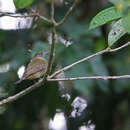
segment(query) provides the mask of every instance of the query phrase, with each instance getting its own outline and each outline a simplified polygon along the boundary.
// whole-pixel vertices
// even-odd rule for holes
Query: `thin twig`
[[[128,42],[123,45],[119,47],[114,49],[110,49],[109,52],[114,52],[122,49],[130,45],[130,42]]]
[[[48,82],[52,82],[57,81],[55,82],[60,81],[69,81],[80,80],[93,79],[101,79],[105,80],[112,79],[129,79],[130,77],[130,75],[122,75],[120,76],[94,76],[80,77],[69,78],[65,78],[51,79],[47,79]]]
[[[58,26],[59,26],[65,23],[67,19],[75,8],[79,2],[81,0],[75,0],[73,4],[69,9],[63,18],[60,22],[55,25]]]
[[[37,15],[40,19],[49,24],[53,24],[50,22],[52,21],[43,16],[38,13],[36,13],[36,17]]]
[[[5,12],[4,14],[4,12],[0,12],[0,17],[7,16],[17,18],[22,18],[33,17],[37,15],[33,13],[27,14],[23,14],[23,15],[16,13]]]
[[[0,17],[7,16],[15,18],[23,18],[34,17],[38,17],[44,21],[45,22],[49,24],[53,24],[50,22],[52,21],[43,16],[38,13],[35,12],[27,14],[21,14],[23,15],[16,13],[4,12],[0,12]]]
[[[101,51],[86,57],[80,60],[73,63],[72,64],[65,67],[55,72],[50,76],[48,78],[50,79],[54,77],[60,73],[69,69],[76,65],[88,60],[96,56],[101,55],[105,53],[118,51],[119,50],[125,47],[130,45],[130,42],[129,42],[125,44],[120,47],[114,49],[108,48],[105,49]]]

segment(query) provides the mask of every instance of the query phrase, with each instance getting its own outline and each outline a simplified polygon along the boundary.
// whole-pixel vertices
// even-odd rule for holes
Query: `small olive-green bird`
[[[39,78],[45,74],[47,70],[48,63],[46,59],[44,58],[47,53],[48,52],[42,52],[38,53],[35,55],[27,66],[27,67],[22,77],[19,81],[16,82],[16,84],[22,82],[24,80],[31,80]]]

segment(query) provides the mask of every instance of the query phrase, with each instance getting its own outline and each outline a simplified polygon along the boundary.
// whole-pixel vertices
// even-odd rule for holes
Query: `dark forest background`
[[[61,82],[59,83],[55,82],[47,83],[44,85],[16,101],[5,106],[0,107],[0,130],[45,130],[49,129],[48,126],[49,120],[54,118],[55,114],[58,113],[63,112],[66,120],[68,130],[77,130],[83,125],[87,126],[89,130],[94,130],[90,127],[92,123],[96,130],[130,130],[130,79],[104,80],[98,80],[80,80],[72,82]],[[57,28],[57,36],[59,39],[56,44],[55,58],[53,67],[53,71],[56,70],[57,66],[62,67],[70,64],[82,58],[102,50],[107,46],[107,38],[110,27],[110,23],[92,30],[88,30],[91,19],[99,12],[104,9],[112,6],[112,4],[106,0],[81,0],[80,4],[76,8],[64,25]],[[2,99],[19,92],[37,81],[24,81],[20,84],[16,85],[15,83],[18,79],[17,70],[23,65],[27,65],[33,54],[41,50],[48,50],[50,47],[48,40],[52,28],[39,19],[34,19],[30,29],[4,30],[0,29],[0,99]],[[115,53],[107,54],[102,55],[80,64],[65,72],[64,75],[68,77],[102,75],[121,75],[130,73],[130,47],[128,47]],[[63,3],[57,0],[55,4],[55,18],[57,22],[63,17],[73,2],[72,0],[65,0]],[[49,17],[50,11],[50,0],[36,0],[34,3],[32,8],[34,8],[42,15]],[[72,105],[76,97],[80,97],[80,100],[84,99],[86,106],[82,111],[82,102],[76,109]],[[117,47],[129,41],[130,37],[126,34],[112,47]],[[77,111],[75,117],[71,116],[73,111]],[[21,9],[21,13],[28,11],[28,9]],[[65,45],[69,42],[73,44],[69,46]],[[9,66],[9,70],[4,72],[7,66]],[[62,43],[64,39],[66,42]]]

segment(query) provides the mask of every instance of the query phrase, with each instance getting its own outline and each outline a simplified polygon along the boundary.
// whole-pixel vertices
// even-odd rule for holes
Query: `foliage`
[[[118,21],[113,25],[111,30],[110,31],[108,35],[108,45],[111,46],[112,45],[120,38],[126,33],[127,33],[126,30],[122,25],[122,19],[121,19]]]
[[[122,17],[122,13],[119,11],[114,7],[110,7],[110,8],[104,10],[97,14],[92,20],[90,24],[90,29],[93,29],[94,28],[102,25],[105,24],[114,20],[116,20]]]
[[[30,5],[30,3],[31,5],[34,0],[14,0],[14,5],[15,3],[16,8],[24,8]]]
[[[114,5],[116,7],[112,7],[104,10],[98,13],[92,20],[90,24],[90,27],[88,28],[92,29],[96,27],[100,26],[109,22],[114,21],[118,19],[124,19],[119,21],[121,22],[114,23],[116,24],[114,26],[113,24],[111,31],[109,32],[108,39],[108,45],[111,46],[118,40],[126,33],[129,33],[130,28],[129,28],[130,26],[129,19],[130,21],[129,16],[129,9],[130,1],[128,0],[110,0]]]

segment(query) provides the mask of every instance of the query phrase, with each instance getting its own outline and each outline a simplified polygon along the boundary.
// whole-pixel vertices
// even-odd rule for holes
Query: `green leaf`
[[[109,48],[111,46],[118,40],[126,33],[126,31],[122,24],[122,19],[119,20],[113,25],[111,30],[108,35],[108,42]]]
[[[24,8],[30,5],[31,5],[34,0],[13,0],[16,7],[17,8],[22,9],[20,8]]]
[[[115,9],[117,8],[113,7],[109,7],[111,8],[108,8],[100,12],[94,17],[90,23],[89,29],[93,29],[94,28],[105,24],[111,21],[118,19],[122,17],[122,13],[119,11]]]
[[[126,32],[130,33],[130,10],[129,13],[123,18],[122,22],[124,29],[125,27]]]

